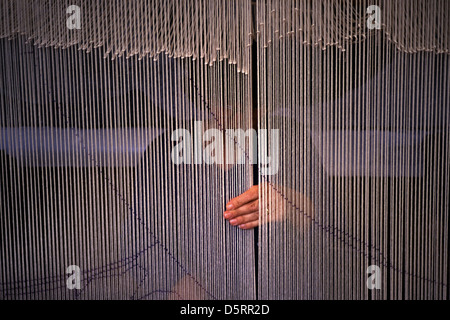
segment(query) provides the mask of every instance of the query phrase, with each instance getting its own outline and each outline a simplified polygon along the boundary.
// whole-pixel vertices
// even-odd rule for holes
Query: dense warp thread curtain
[[[97,1],[40,1],[0,2],[0,102],[0,192],[6,196],[1,205],[0,299],[375,299],[448,298],[449,218],[449,48],[448,1],[256,1]],[[245,154],[246,163],[227,166],[198,162],[174,164],[172,133],[180,129],[194,139],[198,127],[204,130],[216,128],[233,147]],[[249,157],[256,142],[260,155],[278,150],[279,167],[275,175],[264,175],[260,166],[256,172],[260,185],[260,225],[257,234],[230,226],[222,217],[226,201],[250,188],[255,176]],[[268,136],[268,141],[234,139],[226,134],[226,129],[251,129],[253,114],[257,117],[257,129],[278,129],[279,137]],[[78,4],[82,13],[81,29],[68,30],[66,8]],[[380,268],[381,290],[367,289],[367,268],[374,265]],[[371,4],[381,9],[381,29],[369,29],[367,24]],[[80,268],[80,289],[68,289],[68,266]]]

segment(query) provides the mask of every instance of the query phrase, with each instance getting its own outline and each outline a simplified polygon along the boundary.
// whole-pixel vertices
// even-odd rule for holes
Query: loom
[[[449,33],[450,2],[446,0],[312,0],[160,1],[17,0],[0,2],[0,191],[2,195],[0,221],[0,299],[268,299],[449,299],[450,94]],[[174,130],[194,131],[197,122],[201,130],[214,129],[223,134],[224,154],[240,151],[245,161],[225,165],[191,161],[173,162],[171,156],[175,143],[192,150],[185,140],[171,140]],[[245,231],[230,225],[223,217],[226,203],[255,184],[259,184],[259,227]],[[259,155],[279,151],[279,165],[273,174],[264,174],[263,163],[249,161],[255,149]],[[280,136],[230,136],[226,129],[278,130]]]

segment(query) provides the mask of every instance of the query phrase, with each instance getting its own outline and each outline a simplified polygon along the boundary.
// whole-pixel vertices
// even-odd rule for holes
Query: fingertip
[[[232,203],[228,203],[226,206],[226,209],[230,210],[234,208],[234,205]]]

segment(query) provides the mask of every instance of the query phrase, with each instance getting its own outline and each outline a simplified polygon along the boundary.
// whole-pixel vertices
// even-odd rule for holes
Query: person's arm
[[[308,220],[314,216],[314,208],[313,203],[309,197],[297,191],[290,188],[277,186],[265,183],[262,189],[262,184],[253,186],[248,190],[242,194],[232,199],[227,203],[224,217],[229,221],[231,225],[237,226],[242,229],[251,229],[258,226],[260,222],[289,221],[295,225],[300,227],[305,219]],[[267,195],[262,196],[263,189]],[[260,220],[260,214],[265,215]]]
[[[318,217],[321,207],[320,198],[327,186],[323,182],[323,172],[319,157],[313,145],[311,137],[307,134],[306,141],[296,147],[306,153],[304,157],[293,157],[289,149],[280,150],[280,168],[275,176],[268,177],[266,181],[249,189],[245,192],[229,201],[223,216],[233,225],[245,229],[252,229],[261,223],[286,221],[300,228],[304,225],[309,224],[314,217]],[[287,173],[291,173],[290,179],[286,179]]]

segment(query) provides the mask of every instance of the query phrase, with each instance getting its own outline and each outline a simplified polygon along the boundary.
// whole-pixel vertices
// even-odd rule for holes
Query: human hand
[[[258,185],[253,186],[245,192],[229,201],[226,206],[226,210],[224,214],[225,219],[229,220],[230,224],[234,226],[237,226],[242,229],[251,229],[257,226],[261,223],[280,220],[284,219],[283,202],[279,194],[277,194],[267,183],[262,190],[266,190],[265,204],[260,198],[260,186]],[[260,213],[265,215],[260,218]]]

